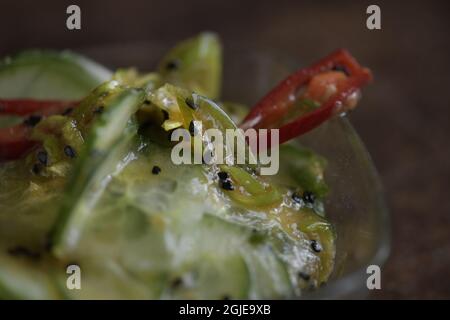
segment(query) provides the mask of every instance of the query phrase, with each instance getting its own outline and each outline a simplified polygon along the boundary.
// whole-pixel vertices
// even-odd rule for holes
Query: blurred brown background
[[[367,146],[382,177],[393,222],[393,241],[391,258],[383,269],[382,290],[374,293],[373,298],[450,298],[450,163],[449,132],[450,107],[448,94],[450,90],[450,45],[449,41],[450,21],[450,6],[444,1],[319,1],[214,1],[210,0],[172,1],[147,1],[139,0],[117,1],[46,1],[0,0],[0,56],[30,47],[70,48],[75,49],[114,43],[119,45],[142,41],[176,41],[206,29],[219,32],[225,43],[243,42],[260,48],[274,48],[308,63],[339,47],[346,47],[364,64],[370,66],[375,75],[375,82],[365,90],[362,108],[352,113],[351,119]],[[82,31],[70,31],[65,28],[66,9],[69,4],[79,4],[82,12]],[[382,14],[382,30],[371,31],[365,28],[366,9],[369,4],[379,4]]]

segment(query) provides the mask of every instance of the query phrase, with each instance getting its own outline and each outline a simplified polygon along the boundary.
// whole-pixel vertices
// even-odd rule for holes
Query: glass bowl
[[[368,277],[367,270],[368,265],[377,265],[381,267],[389,255],[390,229],[388,212],[384,202],[383,193],[379,178],[370,156],[361,140],[346,117],[341,117],[332,120],[309,133],[299,138],[300,142],[328,159],[328,166],[325,175],[331,191],[326,201],[326,214],[336,229],[337,237],[337,247],[335,269],[328,283],[315,291],[302,295],[303,299],[327,299],[348,298],[357,299],[366,298],[369,292],[366,283]],[[257,50],[245,46],[225,43],[224,48],[224,77],[222,98],[226,101],[234,101],[252,105],[283,78],[300,66],[300,62],[270,50]],[[141,70],[149,71],[154,68],[159,58],[170,48],[170,44],[152,44],[144,43],[114,44],[79,49],[78,51],[112,68],[135,66]],[[356,112],[364,112],[364,99],[362,99],[360,109]]]

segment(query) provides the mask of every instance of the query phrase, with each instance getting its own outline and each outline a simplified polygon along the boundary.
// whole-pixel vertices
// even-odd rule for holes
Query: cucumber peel
[[[28,98],[43,99],[66,100],[76,100],[82,98],[101,83],[110,79],[112,74],[109,70],[89,59],[70,51],[58,52],[43,50],[31,50],[22,52],[14,56],[4,58],[0,63],[0,98]]]
[[[158,71],[162,76],[164,82],[170,83],[211,98],[217,98],[220,94],[222,71],[222,48],[217,36],[213,33],[205,32],[193,38],[185,40],[170,50],[167,54],[161,61],[158,67]]]

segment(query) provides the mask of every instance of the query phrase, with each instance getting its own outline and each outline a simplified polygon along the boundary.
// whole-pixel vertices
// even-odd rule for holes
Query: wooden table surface
[[[181,39],[203,30],[212,30],[219,33],[226,43],[237,40],[257,46],[275,48],[308,63],[338,47],[346,47],[366,65],[370,66],[375,75],[375,82],[365,90],[361,108],[351,114],[351,119],[367,146],[382,177],[392,218],[393,228],[392,255],[383,269],[382,290],[374,293],[372,298],[450,298],[450,163],[449,132],[450,106],[447,95],[450,91],[450,46],[448,33],[450,29],[449,6],[443,1],[398,2],[376,1],[382,11],[382,30],[370,31],[365,26],[367,1],[310,1],[179,1],[104,1],[48,1],[44,2],[15,0],[2,0],[0,4],[0,56],[30,47],[77,48],[102,44]],[[65,27],[65,8],[73,2],[81,6],[82,14],[82,31],[68,31]]]

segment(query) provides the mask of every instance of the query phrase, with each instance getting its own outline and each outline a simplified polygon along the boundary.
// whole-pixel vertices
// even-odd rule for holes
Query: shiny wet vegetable
[[[171,132],[179,127],[189,130],[194,140],[197,135],[191,124],[200,121],[204,129],[215,128],[221,131],[238,128],[237,123],[247,120],[241,127],[276,126],[293,112],[297,116],[320,110],[340,97],[353,80],[345,74],[329,74],[327,68],[317,71],[305,85],[309,86],[303,95],[279,117],[268,111],[267,97],[247,116],[242,104],[219,101],[222,62],[220,41],[213,33],[203,33],[176,46],[162,59],[155,72],[144,74],[134,69],[122,69],[113,74],[106,70],[109,77],[96,84],[97,77],[83,77],[76,81],[79,88],[90,88],[79,96],[68,83],[66,93],[53,97],[52,93],[57,90],[54,79],[68,79],[80,70],[75,68],[62,68],[59,59],[53,66],[54,53],[39,56],[45,74],[36,87],[11,98],[9,93],[0,96],[6,106],[0,116],[40,115],[39,120],[30,127],[8,119],[0,130],[9,130],[0,139],[0,218],[0,297],[32,299],[134,299],[226,299],[291,298],[323,285],[333,272],[336,234],[325,213],[324,200],[329,192],[326,182],[326,159],[292,141],[280,147],[280,172],[273,177],[259,174],[260,164],[204,163],[178,166],[171,161],[173,142],[169,138]],[[36,55],[30,54],[30,70],[26,58],[21,58],[16,76],[9,78],[0,68],[0,88],[7,88],[7,81],[25,82],[35,69]],[[79,265],[82,271],[82,290],[67,290],[66,267],[72,264]],[[263,121],[250,126],[248,121],[261,110],[264,105]],[[202,136],[200,144],[206,146],[210,141]],[[91,64],[85,71],[101,70]],[[255,157],[251,150],[247,150],[248,158]],[[332,85],[336,91],[329,96]],[[13,143],[18,147],[11,152]]]

